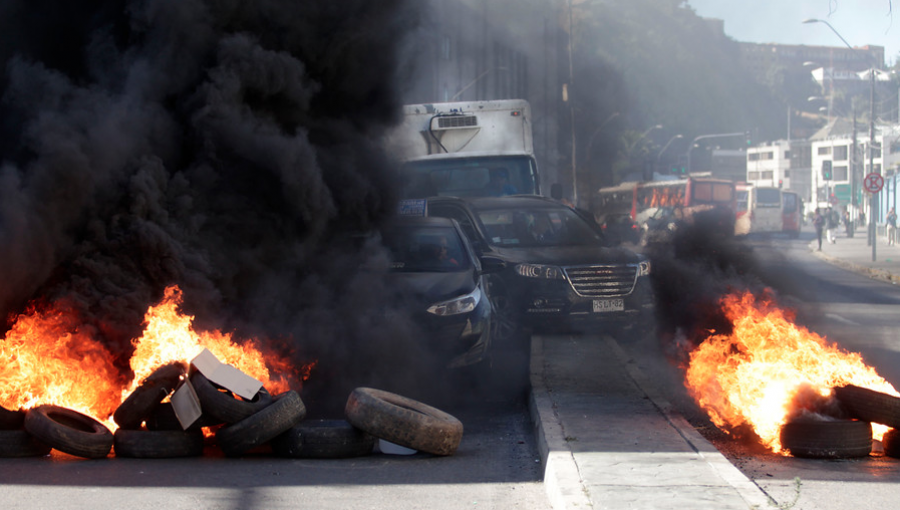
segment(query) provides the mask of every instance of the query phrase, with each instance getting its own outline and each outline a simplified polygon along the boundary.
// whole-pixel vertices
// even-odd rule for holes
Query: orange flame
[[[873,369],[864,363],[860,354],[843,351],[816,334],[793,324],[793,313],[780,309],[767,299],[758,300],[749,293],[728,295],[722,301],[724,312],[734,326],[732,335],[712,335],[692,352],[686,376],[686,385],[693,398],[707,411],[714,424],[727,432],[744,425],[750,425],[764,445],[776,452],[782,452],[779,436],[781,427],[793,411],[792,401],[799,390],[810,388],[823,397],[831,397],[832,388],[851,384],[898,396],[898,392]],[[873,424],[874,437],[879,440],[888,427]]]
[[[63,406],[91,416],[109,417],[120,402],[121,388],[125,381],[113,364],[113,357],[107,349],[76,323],[75,316],[65,305],[60,304],[57,309],[38,310],[33,308],[27,313],[19,316],[0,344],[0,405],[8,409],[27,409],[45,404]]]
[[[46,404],[58,405],[95,417],[114,429],[115,425],[110,418],[117,407],[138,385],[158,367],[172,361],[189,362],[206,347],[221,361],[232,365],[263,383],[270,393],[276,394],[292,388],[299,389],[300,381],[307,379],[315,362],[297,368],[287,359],[272,353],[265,353],[253,339],[236,344],[229,334],[218,332],[196,332],[192,326],[193,318],[176,310],[182,301],[181,290],[173,286],[166,289],[163,301],[156,306],[151,306],[145,316],[146,328],[142,336],[133,342],[134,352],[129,361],[134,377],[130,381],[113,365],[114,355],[88,331],[84,330],[73,311],[60,302],[45,310],[30,309],[27,313],[17,317],[12,327],[0,342],[0,405],[8,409],[27,409]]]

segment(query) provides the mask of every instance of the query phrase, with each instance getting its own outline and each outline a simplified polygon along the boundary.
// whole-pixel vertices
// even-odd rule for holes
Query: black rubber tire
[[[162,402],[156,408],[149,418],[145,422],[147,429],[151,431],[180,431],[184,430],[176,415],[173,407],[170,402]],[[205,427],[212,427],[223,424],[222,421],[213,419],[207,415],[202,415],[186,430],[191,431],[200,430]]]
[[[27,412],[24,424],[26,430],[40,441],[53,448],[72,455],[87,458],[105,458],[111,451],[114,441],[113,435],[107,427],[93,418],[73,410],[53,405],[43,405],[32,409]]]
[[[22,428],[15,430],[0,430],[0,458],[43,456],[50,453],[51,447],[41,442],[32,435]]]
[[[140,429],[142,423],[150,417],[155,409],[163,399],[175,390],[186,373],[186,366],[180,362],[172,362],[157,369],[141,383],[141,385],[124,400],[115,411],[113,417],[116,424],[125,429]]]
[[[834,388],[835,397],[847,410],[852,417],[861,420],[885,425],[894,428],[900,428],[900,398],[884,393],[852,385]]]
[[[436,455],[452,455],[460,444],[463,433],[463,424],[456,418],[447,413],[417,401],[392,393],[375,389],[362,387],[352,390],[345,407],[346,418],[352,425],[377,437],[398,445]]]
[[[169,458],[202,456],[204,449],[204,437],[202,431],[157,431],[118,429],[114,435],[114,449],[116,457],[141,458]]]
[[[376,438],[370,434],[353,426],[345,420],[329,420],[322,419],[304,421],[273,439],[271,445],[274,454],[282,457],[297,458],[306,458],[331,459],[357,457],[371,454],[376,442]]]
[[[291,390],[274,397],[271,404],[254,414],[236,423],[223,427],[216,432],[216,441],[218,445],[227,456],[238,456],[273,439],[301,422],[306,415],[306,409],[298,393]]]
[[[191,382],[200,401],[203,414],[208,416],[217,421],[230,424],[236,423],[252,415],[268,406],[272,403],[272,395],[263,387],[252,400],[246,400],[226,390],[220,388],[208,380],[201,372],[195,372],[191,377]]]
[[[790,422],[783,426],[780,433],[782,447],[790,452],[792,456],[804,458],[833,459],[866,457],[871,453],[872,445],[872,430],[870,422],[854,420],[837,420],[831,421]]]
[[[0,406],[0,430],[17,430],[22,428],[24,424],[24,420],[26,412],[22,410],[18,410],[12,411]]]
[[[887,456],[895,458],[900,458],[900,429],[891,429],[883,435],[882,442],[884,453]]]

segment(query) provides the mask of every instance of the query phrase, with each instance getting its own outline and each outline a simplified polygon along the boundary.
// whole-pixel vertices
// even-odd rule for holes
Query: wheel
[[[304,458],[346,458],[362,456],[372,453],[376,440],[374,436],[353,426],[345,420],[311,420],[302,422],[272,440],[272,449],[275,454],[283,457]]]
[[[24,423],[25,429],[40,441],[53,448],[72,455],[87,458],[105,458],[111,450],[114,442],[113,434],[100,422],[88,416],[73,410],[53,405],[43,405],[28,411]]]
[[[272,398],[270,394],[265,388],[261,388],[257,394],[252,400],[246,400],[212,383],[201,372],[195,372],[190,379],[200,401],[203,414],[209,416],[215,420],[230,424],[238,422],[258,412],[272,403]]]
[[[24,429],[22,428],[15,430],[0,430],[0,458],[28,457],[33,456],[43,456],[50,453],[51,447],[42,443]]]
[[[223,427],[216,432],[216,441],[225,454],[229,456],[236,456],[256,447],[268,442],[301,422],[306,415],[306,409],[298,393],[294,391],[288,391],[274,397],[271,404],[252,415],[236,423]]]
[[[499,278],[491,278],[489,288],[492,310],[491,333],[491,340],[494,345],[504,346],[510,344],[522,328],[514,302],[506,282]]]
[[[139,429],[142,423],[150,417],[155,409],[165,397],[175,390],[186,373],[186,366],[180,362],[172,362],[157,369],[142,382],[140,386],[129,395],[119,406],[114,413],[113,417],[115,422],[122,428],[131,429]]]
[[[835,397],[849,412],[852,417],[865,421],[882,424],[894,428],[900,428],[900,398],[873,390],[852,385],[834,388]]]
[[[198,456],[202,455],[204,448],[204,437],[202,431],[157,431],[118,429],[114,435],[114,449],[116,457],[143,458],[172,458]]]
[[[793,456],[804,458],[835,459],[864,457],[870,454],[872,447],[872,430],[870,422],[854,420],[837,420],[831,421],[790,422],[783,426],[780,433],[782,447],[789,451]]]
[[[459,420],[449,414],[420,402],[392,393],[375,389],[362,387],[354,389],[348,398],[345,409],[347,421],[354,426],[367,432],[376,437],[398,445],[436,455],[452,455],[458,447],[462,437],[463,425]]]
[[[882,442],[885,455],[895,458],[900,458],[900,430],[896,429],[891,429],[883,435]]]

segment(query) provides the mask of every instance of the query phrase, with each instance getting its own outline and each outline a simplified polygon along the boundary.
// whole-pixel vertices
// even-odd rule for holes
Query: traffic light
[[[822,160],[822,166],[821,170],[822,174],[822,180],[833,180],[832,167],[832,160]]]
[[[745,137],[746,145],[747,147],[751,147],[753,143],[752,142],[752,138],[750,130],[745,132]]]

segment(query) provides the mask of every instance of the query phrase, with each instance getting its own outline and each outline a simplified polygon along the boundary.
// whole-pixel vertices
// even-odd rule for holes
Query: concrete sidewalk
[[[842,230],[837,236],[834,244],[829,243],[824,238],[821,251],[817,251],[817,240],[812,240],[809,245],[811,252],[816,256],[831,263],[868,276],[872,278],[894,283],[900,282],[900,244],[888,245],[884,236],[879,236],[874,248],[875,254],[873,261],[873,247],[868,241],[866,231],[857,231],[851,239]]]
[[[706,510],[768,508],[770,502],[766,495],[734,466],[673,409],[611,337],[601,336],[534,336],[532,340],[532,392],[530,404],[539,449],[545,470],[544,482],[553,509],[679,509]]]

